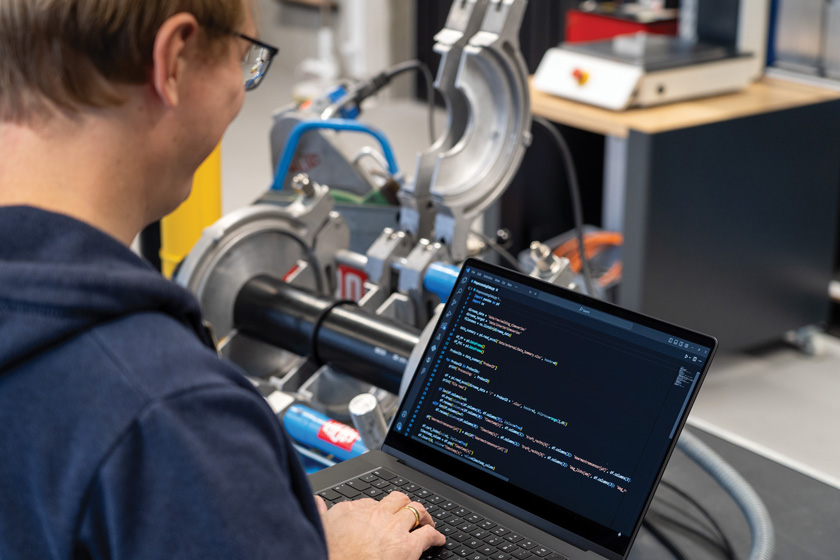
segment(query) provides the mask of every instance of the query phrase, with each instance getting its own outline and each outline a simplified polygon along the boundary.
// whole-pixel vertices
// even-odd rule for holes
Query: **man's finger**
[[[446,542],[445,536],[439,532],[430,525],[425,525],[410,533],[409,538],[420,544],[423,551],[434,546],[443,546]]]
[[[406,495],[398,491],[394,491],[380,501],[380,504],[388,511],[392,513],[396,513],[405,506],[409,504],[410,500]]]
[[[329,510],[324,500],[319,496],[316,495],[314,496],[318,513],[321,515],[325,514]]]
[[[423,525],[428,525],[435,526],[434,520],[423,505],[417,502],[411,502],[403,508],[412,513],[412,516],[415,522],[408,528],[411,530]],[[417,515],[413,515],[416,510]]]
[[[419,505],[420,506],[418,510],[420,514],[420,525],[429,525],[435,527],[436,524],[434,519],[431,515],[422,504],[421,504],[412,501],[411,505],[415,507]]]
[[[361,499],[341,502],[333,506],[329,511],[337,511],[343,513],[356,510],[365,509],[370,509],[376,507],[378,507],[379,503],[371,498],[363,498]]]
[[[399,518],[405,523],[406,527],[409,531],[421,526],[423,517],[428,515],[419,503],[413,502],[405,506],[395,514],[402,517]]]

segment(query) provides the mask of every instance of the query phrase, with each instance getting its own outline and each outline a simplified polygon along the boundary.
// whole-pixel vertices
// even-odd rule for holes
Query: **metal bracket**
[[[430,318],[430,305],[439,300],[436,296],[427,292],[424,288],[424,279],[427,268],[434,262],[440,260],[448,260],[449,257],[445,246],[439,243],[434,243],[422,238],[405,260],[399,274],[398,285],[399,292],[408,295],[414,310],[414,318],[413,325],[419,328],[424,327]]]
[[[426,152],[419,154],[415,176],[400,189],[399,196],[401,207],[400,226],[405,231],[409,232],[417,239],[431,237],[435,213],[431,197],[431,188],[439,155],[452,149],[464,135],[471,112],[467,99],[457,91],[455,83],[463,52],[472,36],[479,31],[490,0],[457,1],[453,3],[444,28],[435,37],[436,42],[434,50],[442,56],[435,85],[447,104],[448,116],[448,125],[446,134],[438,139]]]
[[[519,49],[518,35],[528,0],[467,0],[454,3],[445,29],[436,36],[436,50],[443,55],[436,84],[448,104],[449,122],[448,133],[426,152],[419,156],[415,180],[399,191],[402,207],[401,226],[416,236],[445,242],[450,248],[451,257],[457,262],[467,257],[467,238],[473,221],[500,197],[512,180],[530,142],[530,102],[527,67]],[[432,236],[429,220],[437,213]]]
[[[370,282],[375,283],[388,292],[391,292],[391,280],[393,263],[409,254],[411,247],[411,239],[403,232],[398,232],[386,227],[367,252],[366,272]]]

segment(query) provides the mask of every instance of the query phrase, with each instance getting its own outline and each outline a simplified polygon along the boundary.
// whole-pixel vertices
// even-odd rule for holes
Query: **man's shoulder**
[[[197,401],[202,418],[230,409],[242,411],[234,420],[264,423],[272,438],[281,438],[271,424],[270,412],[244,377],[202,343],[192,328],[161,312],[145,312],[130,315],[89,328],[64,343],[52,347],[17,368],[0,375],[0,423],[7,427],[0,439],[0,452],[16,460],[0,462],[0,492],[6,503],[0,510],[0,527],[14,528],[20,535],[37,535],[58,549],[70,549],[81,505],[91,484],[104,463],[136,428],[174,400],[181,408]],[[225,431],[222,421],[231,415],[213,420],[213,427]],[[42,534],[44,520],[48,518],[49,532]],[[0,528],[0,541],[11,537]]]
[[[105,361],[113,364],[113,369],[104,373],[107,377],[107,383],[123,386],[124,390],[136,392],[141,398],[154,399],[208,385],[225,385],[235,389],[250,388],[241,371],[232,364],[219,358],[215,350],[201,341],[191,327],[164,313],[152,311],[132,314],[96,327],[86,335],[90,343],[101,351]]]
[[[0,463],[0,492],[6,503],[0,509],[0,557],[10,550],[25,550],[44,558],[49,550],[68,550],[113,542],[117,548],[166,551],[150,557],[238,557],[243,550],[283,554],[299,549],[306,558],[324,558],[323,536],[304,476],[273,413],[245,378],[200,341],[191,327],[161,312],[142,312],[100,324],[0,380],[0,420],[9,427],[0,441],[0,449],[16,459]],[[294,529],[266,541],[265,529],[274,525]],[[34,549],[27,539],[38,541]],[[161,524],[172,530],[161,532]]]
[[[210,388],[235,398],[261,404],[259,395],[237,367],[219,358],[215,351],[203,343],[191,327],[163,312],[150,311],[133,313],[89,327],[63,343],[52,347],[17,369],[0,376],[0,418],[27,416],[39,418],[39,425],[25,424],[8,435],[13,438],[35,437],[48,440],[59,449],[84,433],[84,445],[75,448],[94,462],[149,408],[176,396],[183,399]]]

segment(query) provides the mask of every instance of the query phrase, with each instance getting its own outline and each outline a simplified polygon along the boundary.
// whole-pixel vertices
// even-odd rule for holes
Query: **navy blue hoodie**
[[[39,559],[321,559],[327,556],[322,529],[306,478],[280,425],[262,398],[233,366],[218,359],[202,326],[197,302],[188,292],[168,281],[116,240],[72,218],[25,207],[0,208],[0,559]]]

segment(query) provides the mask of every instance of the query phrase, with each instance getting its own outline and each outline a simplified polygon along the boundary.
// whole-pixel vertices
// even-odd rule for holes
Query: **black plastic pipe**
[[[358,307],[355,303],[337,301],[298,287],[293,287],[277,277],[262,275],[252,279],[242,288],[236,299],[234,311],[234,326],[244,334],[293,353],[310,357],[337,370],[397,394],[409,355],[419,340],[419,330],[375,315]]]

